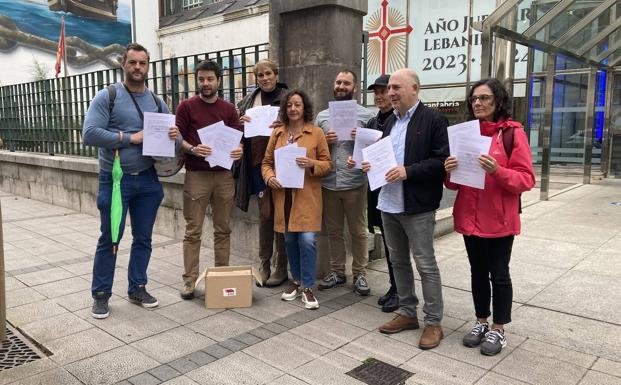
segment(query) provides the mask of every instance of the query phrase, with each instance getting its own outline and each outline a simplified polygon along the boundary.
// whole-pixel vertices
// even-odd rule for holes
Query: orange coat
[[[306,148],[306,156],[314,161],[314,168],[306,168],[304,180],[304,187],[300,189],[292,189],[292,204],[289,221],[289,232],[317,232],[321,230],[322,214],[322,200],[321,177],[328,174],[332,167],[328,146],[322,129],[307,122],[303,128],[302,133],[295,137],[298,146]],[[288,130],[284,127],[279,127],[272,131],[262,164],[262,177],[267,182],[270,177],[275,176],[275,169],[274,150],[288,145]],[[285,189],[272,190],[274,206],[274,231],[281,233],[285,232],[284,208],[285,198]]]

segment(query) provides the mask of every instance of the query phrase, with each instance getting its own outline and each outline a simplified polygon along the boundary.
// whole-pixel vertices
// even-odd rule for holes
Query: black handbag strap
[[[131,92],[125,84],[123,84],[124,87],[130,96],[140,117],[143,122],[144,120],[144,115],[137,102],[135,98]],[[150,90],[149,91],[151,94],[158,109],[158,113],[162,113],[162,107],[155,94]]]

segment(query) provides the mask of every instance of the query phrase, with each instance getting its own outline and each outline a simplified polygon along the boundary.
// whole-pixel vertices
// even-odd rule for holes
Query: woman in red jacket
[[[520,123],[510,120],[510,97],[501,82],[496,79],[480,80],[472,86],[468,99],[468,108],[470,119],[479,119],[481,135],[492,137],[489,154],[482,154],[478,159],[479,164],[486,172],[484,189],[478,189],[449,182],[450,172],[458,168],[458,159],[452,156],[445,160],[446,187],[458,191],[453,211],[455,231],[463,235],[471,269],[471,286],[477,320],[473,328],[462,340],[466,347],[480,346],[481,354],[496,355],[507,345],[503,326],[511,321],[512,285],[509,270],[509,264],[514,236],[520,233],[519,194],[529,190],[535,185],[535,177],[532,165],[531,152],[527,137]],[[490,315],[490,298],[493,298],[493,322],[490,327],[487,320]]]

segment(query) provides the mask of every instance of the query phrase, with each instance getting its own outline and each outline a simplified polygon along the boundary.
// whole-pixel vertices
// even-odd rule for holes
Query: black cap
[[[366,89],[371,90],[375,90],[373,89],[377,86],[380,86],[387,87],[388,85],[389,80],[390,76],[389,74],[385,74],[378,77],[373,84],[372,84]]]

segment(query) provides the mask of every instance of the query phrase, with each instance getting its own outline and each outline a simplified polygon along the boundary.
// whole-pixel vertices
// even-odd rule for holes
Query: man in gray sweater
[[[330,271],[318,285],[319,290],[326,290],[346,283],[346,249],[343,233],[344,221],[346,217],[351,239],[353,290],[356,294],[365,296],[370,294],[370,290],[366,277],[366,267],[368,262],[366,214],[367,192],[367,177],[358,169],[348,169],[347,160],[353,153],[355,127],[352,127],[352,136],[339,138],[330,125],[329,109],[321,111],[317,116],[315,124],[323,129],[328,144],[333,165],[332,171],[322,178],[323,218],[322,232],[328,236],[328,256],[320,255],[319,259],[330,258]],[[349,70],[342,70],[337,75],[334,82],[333,91],[335,101],[352,100],[358,87],[358,82],[356,74]],[[358,104],[356,112],[357,127],[366,127],[367,122],[374,116],[369,110]],[[326,250],[323,246],[318,250]]]
[[[131,301],[146,307],[155,307],[159,302],[146,291],[147,277],[147,268],[151,253],[151,236],[158,209],[164,195],[162,187],[154,167],[154,161],[151,157],[142,155],[143,130],[143,112],[158,112],[169,113],[168,107],[162,100],[145,87],[145,83],[149,67],[149,55],[146,49],[138,44],[133,43],[127,46],[122,63],[125,81],[114,85],[114,99],[107,88],[98,92],[90,104],[83,126],[83,140],[85,145],[99,146],[99,186],[97,201],[101,222],[101,234],[98,241],[93,265],[92,292],[94,303],[92,309],[92,317],[99,319],[108,317],[109,313],[108,301],[111,295],[114,276],[116,257],[111,237],[111,208],[113,181],[112,171],[115,154],[119,155],[123,176],[120,182],[122,203],[122,213],[118,241],[120,242],[125,225],[125,217],[129,210],[133,237],[128,268],[128,294]],[[176,127],[170,127],[167,135],[180,146],[182,139]]]

